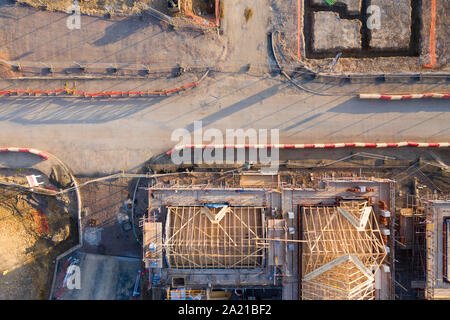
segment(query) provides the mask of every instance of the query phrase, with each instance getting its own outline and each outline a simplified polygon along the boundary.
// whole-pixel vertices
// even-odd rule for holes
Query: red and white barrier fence
[[[446,93],[435,93],[413,94],[394,95],[384,94],[376,94],[369,93],[365,94],[359,94],[359,98],[362,99],[371,99],[392,100],[399,100],[418,99],[433,98],[446,99],[450,98],[450,94]]]
[[[167,155],[171,155],[173,152],[186,149],[230,149],[228,148],[235,149],[267,149],[271,148],[278,149],[316,149],[339,148],[355,147],[358,148],[385,148],[408,147],[417,147],[422,148],[435,147],[437,148],[450,147],[450,142],[431,143],[417,142],[380,143],[364,143],[357,142],[353,143],[344,143],[322,144],[254,144],[218,145],[185,145],[177,146],[166,152]]]
[[[41,151],[35,149],[27,148],[23,148],[12,147],[8,148],[0,148],[0,152],[22,152],[34,154],[40,156],[46,160],[50,158],[51,157],[47,154]]]

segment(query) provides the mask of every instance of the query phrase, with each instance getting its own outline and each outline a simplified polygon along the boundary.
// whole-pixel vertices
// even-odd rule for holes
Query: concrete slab
[[[66,260],[61,260],[58,267],[59,269],[56,278],[56,287],[54,291],[54,298],[58,298],[62,300],[127,300],[132,298],[134,286],[137,274],[141,266],[141,259],[128,258],[113,256],[106,256],[76,252],[72,255],[81,261],[76,264],[80,267],[81,283],[81,289],[68,289],[67,287],[61,288],[61,281],[58,279],[65,279],[61,272],[65,273],[63,266]]]
[[[391,48],[396,49],[407,49],[410,43],[411,29],[411,0],[399,0],[395,1],[387,0],[372,0],[371,5],[379,6],[381,15],[380,28],[371,29],[371,35],[370,45],[372,48],[387,49]]]
[[[337,49],[335,48],[344,49],[359,49],[361,46],[361,37],[360,30],[362,26],[361,22],[358,20],[347,20],[341,19],[337,13],[331,12],[314,12],[313,37],[313,48],[316,52],[318,50]]]

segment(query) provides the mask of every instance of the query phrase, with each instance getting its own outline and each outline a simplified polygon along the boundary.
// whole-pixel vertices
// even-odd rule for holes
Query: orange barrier
[[[424,67],[427,68],[433,68],[436,63],[435,41],[436,33],[436,0],[431,0],[431,18],[430,35],[430,39],[429,43],[430,49],[430,64],[425,65]]]
[[[300,11],[301,4],[301,0],[298,0],[297,5],[297,24],[298,24],[297,28],[298,34],[297,33],[298,39],[298,47],[297,54],[298,60],[301,60],[300,40],[301,36],[301,9]]]
[[[167,95],[185,90],[194,87],[198,85],[200,80],[178,88],[164,91],[127,91],[107,92],[89,93],[81,91],[71,89],[67,88],[47,91],[43,90],[12,90],[0,91],[0,96],[11,94],[49,94],[66,93],[72,95],[78,95],[86,97],[111,96],[135,95],[139,96],[140,95]]]

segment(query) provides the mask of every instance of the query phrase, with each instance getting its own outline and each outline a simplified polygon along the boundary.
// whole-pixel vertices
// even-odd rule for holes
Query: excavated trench
[[[338,2],[331,6],[324,1],[323,4],[316,4],[311,0],[305,0],[304,15],[304,26],[303,31],[305,38],[305,49],[307,58],[315,59],[334,58],[338,53],[342,53],[342,57],[359,58],[391,57],[400,56],[408,56],[415,57],[420,55],[420,31],[422,27],[421,15],[422,13],[422,0],[411,0],[411,20],[409,46],[408,48],[387,48],[383,49],[371,47],[370,42],[372,37],[372,33],[367,24],[368,18],[367,9],[371,4],[371,0],[361,0],[361,12],[349,11],[347,5]],[[361,22],[361,27],[360,31],[361,37],[361,49],[355,49],[331,48],[324,50],[314,50],[313,46],[314,36],[314,12],[333,12],[339,15],[339,19],[352,20],[357,20]]]

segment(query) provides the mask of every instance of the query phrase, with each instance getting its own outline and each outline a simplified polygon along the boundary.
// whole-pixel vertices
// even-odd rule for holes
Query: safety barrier
[[[384,148],[407,147],[417,147],[421,148],[434,147],[439,148],[450,147],[450,142],[431,143],[417,142],[380,143],[366,143],[357,142],[353,143],[343,143],[321,144],[254,144],[218,145],[185,145],[177,146],[166,152],[167,155],[171,155],[173,152],[186,149],[258,149],[317,149],[340,148],[347,148],[351,147],[360,148]]]
[[[69,89],[61,89],[45,91],[46,90],[14,90],[0,91],[0,96],[4,95],[25,94],[32,95],[41,94],[45,94],[49,95],[53,94],[64,93],[72,95],[77,95],[87,97],[112,96],[137,95],[135,96],[152,95],[166,95],[178,92],[198,85],[198,82],[195,82],[188,85],[178,88],[170,90],[162,91],[125,91],[105,92],[89,93],[81,91]]]
[[[371,99],[392,100],[399,100],[416,99],[435,98],[446,99],[450,98],[450,94],[446,93],[426,93],[422,94],[405,94],[401,95],[373,94],[360,94],[359,97],[361,99]]]
[[[74,89],[64,88],[65,89],[47,90],[12,90],[0,91],[0,97],[5,96],[26,95],[30,96],[41,95],[48,95],[46,96],[61,94],[67,94],[72,96],[77,95],[77,96],[90,97],[118,96],[122,97],[125,96],[158,96],[169,95],[183,91],[192,88],[196,86],[209,74],[209,69],[199,80],[184,86],[169,90],[159,91],[125,91],[103,92],[89,93]]]
[[[7,148],[0,148],[0,152],[22,152],[34,154],[40,156],[46,160],[50,158],[51,157],[47,154],[41,151],[34,149],[28,148],[24,148],[11,147]]]

